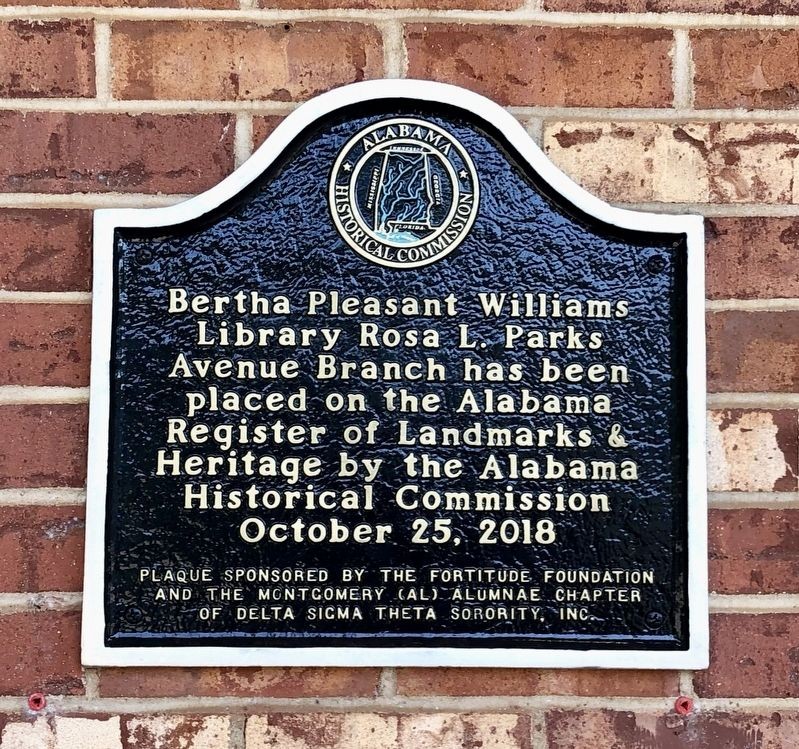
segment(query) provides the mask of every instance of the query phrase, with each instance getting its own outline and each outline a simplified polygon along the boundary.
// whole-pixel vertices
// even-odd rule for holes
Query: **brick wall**
[[[0,595],[0,729],[3,749],[400,749],[551,749],[631,747],[765,749],[799,746],[799,263],[799,6],[794,0],[339,0],[100,0],[91,8],[71,0],[50,6],[0,0]],[[449,81],[479,91],[508,106],[555,162],[582,184],[615,204],[707,215],[710,547],[712,662],[707,672],[402,669],[81,669],[78,649],[89,362],[90,210],[100,206],[162,206],[209,187],[234,169],[296,103],[333,86],[367,78],[407,76]],[[674,710],[679,694],[695,700],[688,716]],[[31,710],[28,695],[43,691],[47,705]]]

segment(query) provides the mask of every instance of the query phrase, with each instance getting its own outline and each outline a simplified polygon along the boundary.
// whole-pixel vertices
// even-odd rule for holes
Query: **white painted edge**
[[[335,89],[303,104],[286,117],[251,158],[214,188],[177,205],[144,209],[99,209],[94,214],[94,261],[91,384],[87,494],[86,554],[82,640],[82,663],[88,666],[428,666],[583,668],[705,669],[709,661],[705,439],[704,247],[703,219],[699,216],[636,212],[611,206],[580,187],[550,161],[511,114],[481,95],[448,84],[406,79],[361,82]],[[166,227],[202,216],[238,194],[262,174],[302,130],[330,112],[355,104],[386,98],[417,100],[451,105],[473,113],[497,127],[517,151],[545,181],[578,208],[604,222],[626,229],[688,235],[688,419],[689,423],[688,512],[688,583],[690,648],[682,651],[474,648],[234,647],[105,647],[104,578],[105,524],[113,293],[113,235],[117,227]]]

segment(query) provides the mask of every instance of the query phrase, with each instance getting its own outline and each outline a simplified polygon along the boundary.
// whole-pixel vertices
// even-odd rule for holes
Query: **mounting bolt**
[[[690,697],[684,696],[677,697],[675,704],[675,712],[683,716],[688,715],[693,712],[694,706],[694,702]]]
[[[40,692],[34,692],[29,695],[27,700],[29,709],[33,711],[39,711],[43,709],[46,705],[46,699],[44,694]]]
[[[127,620],[131,623],[135,625],[140,623],[144,618],[144,612],[140,609],[136,607],[133,607],[128,610]]]

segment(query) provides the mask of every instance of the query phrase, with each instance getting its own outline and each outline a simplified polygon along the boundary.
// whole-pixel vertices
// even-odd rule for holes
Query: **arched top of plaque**
[[[286,117],[243,165],[214,187],[188,200],[171,206],[142,209],[104,209],[95,212],[95,229],[101,234],[119,227],[170,227],[214,214],[265,176],[276,163],[301,142],[304,134],[326,120],[371,118],[380,123],[380,113],[394,113],[399,123],[402,113],[419,120],[419,112],[429,112],[444,118],[452,115],[480,129],[506,147],[521,167],[529,169],[540,180],[539,185],[566,210],[569,204],[575,211],[606,226],[634,232],[686,235],[689,244],[701,247],[703,240],[703,220],[701,216],[685,214],[659,214],[614,207],[587,191],[562,172],[540,149],[516,118],[490,99],[461,87],[426,80],[388,79],[361,82],[334,89],[304,103]]]
[[[514,116],[480,95],[450,85],[416,80],[380,80],[339,87],[296,108],[241,167],[209,191],[171,207],[95,211],[92,352],[82,660],[88,665],[284,666],[301,665],[702,668],[708,660],[706,549],[703,224],[700,216],[643,213],[614,207],[583,190],[549,161]],[[328,581],[335,607],[280,597],[284,579],[269,577],[273,570],[289,574],[288,588]]]

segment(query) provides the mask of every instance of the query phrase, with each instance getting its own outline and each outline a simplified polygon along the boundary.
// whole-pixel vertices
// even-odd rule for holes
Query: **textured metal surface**
[[[119,230],[115,247],[116,303],[108,509],[107,640],[110,645],[208,644],[251,645],[500,645],[512,647],[640,647],[676,649],[686,648],[685,561],[686,528],[685,309],[685,247],[670,235],[638,234],[598,224],[544,189],[501,138],[457,112],[388,102],[328,117],[298,139],[282,160],[236,201],[195,222],[166,230]],[[404,348],[365,352],[354,345],[359,317],[248,316],[250,325],[334,326],[345,330],[335,354],[345,359],[381,358],[408,362],[433,354],[457,372],[465,353],[451,345],[454,323],[466,322],[490,344],[473,358],[525,364],[529,373],[544,354],[554,362],[620,362],[630,366],[632,384],[590,387],[612,395],[614,414],[562,417],[574,431],[589,424],[596,435],[605,435],[613,422],[621,421],[631,445],[622,452],[638,463],[640,478],[634,482],[560,482],[567,491],[606,492],[614,499],[612,513],[523,513],[555,520],[559,536],[553,545],[479,545],[476,526],[486,513],[400,511],[388,500],[407,480],[397,469],[406,451],[386,443],[398,425],[381,410],[383,383],[352,382],[368,399],[381,424],[376,447],[346,447],[353,457],[384,458],[387,464],[377,485],[377,510],[363,514],[366,522],[394,522],[392,541],[386,544],[244,544],[237,533],[246,511],[182,511],[183,477],[154,477],[155,453],[164,443],[165,417],[185,414],[185,393],[204,383],[166,378],[178,350],[197,357],[295,358],[306,365],[320,349],[238,351],[191,346],[195,317],[166,314],[167,289],[179,285],[195,293],[233,293],[244,289],[303,298],[308,289],[321,289],[356,295],[440,297],[456,292],[461,313],[455,321],[393,319],[392,328],[439,328],[445,346],[437,351]],[[501,622],[405,621],[281,621],[239,622],[228,612],[212,624],[198,624],[199,601],[155,602],[152,586],[140,584],[136,571],[143,566],[207,568],[247,567],[368,568],[366,584],[378,586],[377,568],[406,565],[421,570],[442,566],[532,570],[537,578],[543,568],[654,569],[657,584],[643,587],[641,604],[592,603],[590,621],[560,621],[552,594],[556,585],[542,586],[542,620]],[[326,194],[331,165],[345,142],[360,129],[383,117],[419,116],[443,126],[461,142],[474,160],[482,191],[479,213],[468,238],[447,258],[421,269],[392,269],[365,260],[348,247],[332,225]],[[503,350],[496,324],[479,316],[475,294],[482,291],[557,292],[563,297],[629,299],[631,312],[626,320],[508,320],[539,329],[563,328],[568,323],[607,335],[601,352]],[[551,426],[558,416],[452,414],[457,388],[451,383],[423,383],[414,390],[439,393],[449,404],[446,415],[404,415],[415,428],[421,423]],[[424,488],[552,490],[559,482],[500,481],[495,488],[474,480],[475,461],[486,448],[440,447],[423,450],[439,458],[461,457],[468,465],[460,480],[418,480]],[[309,389],[309,414],[280,416],[288,423],[362,423],[373,415],[332,416],[323,411],[320,399],[343,384],[300,376],[287,389]],[[421,546],[409,543],[411,517],[451,517],[462,538],[461,545]],[[609,449],[599,441],[592,449],[518,449],[528,457],[608,458]],[[260,449],[278,456],[316,454],[334,463],[341,446],[329,441],[317,447]],[[520,383],[473,383],[507,393],[525,387],[541,391],[542,384],[528,374]],[[258,379],[245,385],[219,379],[222,389],[257,390],[281,387]],[[559,382],[545,388],[560,395],[587,392],[585,386]],[[347,488],[348,480],[327,475],[311,483],[333,489]],[[361,520],[362,513],[340,511],[333,514],[351,525]],[[238,415],[219,413],[205,423],[237,423]],[[329,519],[330,512],[304,513],[307,521]],[[276,512],[271,519],[294,519],[294,513]],[[236,316],[206,316],[235,323]],[[397,586],[387,583],[387,598]]]

